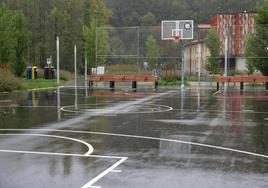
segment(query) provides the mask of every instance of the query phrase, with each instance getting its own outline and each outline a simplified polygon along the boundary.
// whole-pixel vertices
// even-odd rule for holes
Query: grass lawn
[[[20,79],[24,90],[25,89],[33,89],[44,88],[53,87],[57,87],[57,84],[55,79],[53,80],[47,80],[43,78],[39,78],[36,80],[28,80],[24,78],[22,78],[23,79]]]

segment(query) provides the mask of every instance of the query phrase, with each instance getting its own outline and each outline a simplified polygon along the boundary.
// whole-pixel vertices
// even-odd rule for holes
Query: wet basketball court
[[[61,88],[49,90],[9,93],[0,93],[0,188],[27,188],[31,187],[40,188],[57,188],[61,187],[84,188],[172,188],[176,187],[185,188],[205,188],[209,187],[220,188],[250,188],[254,187],[263,188],[268,187],[268,93],[262,88],[248,88],[243,92],[230,88],[226,91],[217,92],[213,89],[205,88],[188,88],[184,91],[173,89],[161,89],[155,92],[150,88],[143,88],[135,92],[125,89],[112,91],[108,90],[87,90],[83,88]]]

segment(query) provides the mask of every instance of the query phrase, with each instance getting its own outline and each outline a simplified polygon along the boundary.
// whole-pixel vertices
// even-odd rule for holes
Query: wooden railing
[[[114,89],[115,85],[115,82],[132,82],[132,88],[135,89],[137,88],[137,82],[154,82],[155,84],[155,88],[156,90],[158,86],[158,82],[159,78],[157,76],[147,75],[109,75],[91,75],[89,79],[89,87],[93,87],[93,82],[110,82],[110,88],[113,89]]]
[[[90,75],[90,80],[93,81],[124,81],[136,81],[147,82],[151,82],[158,81],[159,79],[159,78],[155,76],[141,75],[129,75],[125,76],[117,75],[92,75],[91,77]]]
[[[236,83],[237,82],[254,83],[264,83],[268,82],[268,76],[229,76],[225,77],[225,76],[214,75],[213,77],[216,81],[221,83],[228,82]]]
[[[253,75],[251,76],[226,76],[228,77],[217,75],[213,75],[212,78],[214,78],[217,82],[217,90],[219,90],[219,83],[240,83],[240,89],[243,90],[244,88],[244,83],[265,83],[265,88],[268,89],[268,76]]]

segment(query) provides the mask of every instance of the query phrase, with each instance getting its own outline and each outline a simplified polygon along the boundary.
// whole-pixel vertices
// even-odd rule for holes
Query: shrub
[[[6,68],[0,68],[0,92],[7,91],[11,91],[21,89],[23,88],[20,82],[20,80],[15,77],[11,72],[11,71]]]
[[[67,81],[74,79],[74,76],[71,72],[63,70],[60,70],[60,80]]]
[[[230,70],[228,74],[229,76],[242,75],[245,73],[243,71],[235,70]]]
[[[181,78],[177,76],[165,76],[164,78],[163,76],[161,80],[159,80],[159,85],[162,86],[177,86],[181,85]],[[189,85],[186,79],[185,80],[184,84],[187,85]]]
[[[174,75],[170,75],[164,76],[163,74],[162,79],[163,80],[164,80],[168,82],[177,81],[178,81],[182,79],[178,76]]]

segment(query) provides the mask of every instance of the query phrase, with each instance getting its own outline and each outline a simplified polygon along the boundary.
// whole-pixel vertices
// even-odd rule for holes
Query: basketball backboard
[[[194,25],[193,20],[163,20],[161,26],[161,34],[162,40],[176,40],[179,36],[180,40],[188,40],[193,39],[193,31]]]

